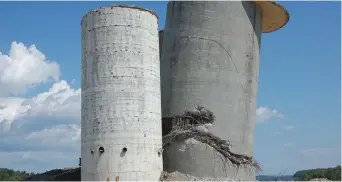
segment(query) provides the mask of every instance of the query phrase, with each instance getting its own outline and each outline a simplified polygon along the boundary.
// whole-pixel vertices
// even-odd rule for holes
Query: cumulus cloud
[[[52,125],[63,124],[74,124],[79,123],[80,115],[81,89],[73,89],[66,81],[62,80],[62,81],[57,82],[46,92],[41,93],[34,97],[26,99],[20,98],[4,98],[0,99],[0,100],[4,100],[7,102],[2,102],[2,107],[0,110],[0,123],[2,127],[2,131],[6,131],[10,128],[15,129],[34,129],[31,127],[36,127],[36,129],[43,129],[44,127],[48,127]]]
[[[60,71],[58,63],[47,60],[44,54],[39,51],[34,45],[26,47],[21,43],[13,42],[8,56],[0,53],[0,86],[1,88],[0,95],[0,167],[40,172],[53,168],[76,166],[80,152],[80,116],[81,90],[72,88],[65,80],[59,80]],[[40,93],[31,98],[25,97],[13,97],[13,94],[25,94],[30,88],[50,81],[54,81],[50,89]]]
[[[44,166],[49,166],[44,169],[49,169],[58,167],[62,167],[61,158],[63,158],[65,167],[70,167],[70,158],[73,158],[73,164],[77,164],[77,160],[80,154],[80,135],[81,131],[80,124],[80,104],[81,100],[80,96],[81,92],[80,89],[75,90],[70,87],[67,82],[62,80],[56,83],[46,92],[41,93],[34,97],[26,99],[20,98],[12,98],[2,99],[8,102],[1,102],[2,106],[0,110],[0,125],[2,130],[0,133],[0,147],[2,150],[0,157],[1,162],[0,167],[8,167],[13,166],[12,161],[22,162],[16,167],[24,165],[31,166],[25,170],[31,169],[38,172]],[[17,160],[22,155],[30,153],[30,160]],[[66,157],[62,155],[58,157],[54,156],[56,152],[64,153],[68,153]],[[58,163],[50,163],[50,161],[56,159]],[[17,156],[16,159],[11,158],[13,155]],[[35,167],[39,164],[44,163],[39,167]],[[35,156],[42,159],[34,159]],[[47,157],[42,160],[43,156]]]
[[[13,121],[21,111],[21,105],[25,99],[19,98],[15,98],[9,97],[7,98],[0,98],[0,131],[3,129],[1,129],[2,127],[6,128],[5,123],[7,124],[11,124],[9,122]]]
[[[256,111],[257,119],[257,123],[261,123],[274,118],[282,118],[285,116],[282,113],[274,109],[270,109],[270,108],[266,106],[267,107],[261,107],[263,106],[259,107]]]
[[[36,144],[43,145],[46,147],[53,148],[55,152],[56,151],[60,150],[65,151],[66,147],[67,148],[73,151],[79,151],[80,144],[79,146],[80,141],[81,129],[79,125],[71,124],[66,124],[64,125],[59,125],[49,128],[44,129],[40,131],[33,132],[29,134],[24,137],[25,140],[32,144],[32,143]]]
[[[13,42],[8,55],[4,54],[0,52],[0,97],[10,93],[16,94],[25,93],[27,89],[36,85],[47,82],[51,80],[57,81],[60,75],[59,66],[56,62],[52,62],[46,59],[45,55],[38,50],[35,45],[27,47],[22,43]]]
[[[80,115],[81,90],[79,89],[76,90],[70,87],[70,86],[66,81],[62,80],[62,81],[56,83],[46,92],[38,94],[36,97],[24,101],[23,104],[24,107],[29,108],[27,112],[29,116],[33,116],[33,117],[46,115],[55,117],[62,116],[79,119]]]

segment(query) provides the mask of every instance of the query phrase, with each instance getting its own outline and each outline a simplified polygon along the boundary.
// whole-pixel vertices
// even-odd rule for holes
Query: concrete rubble
[[[241,180],[234,179],[234,180],[230,178],[220,178],[202,177],[196,177],[185,174],[179,173],[181,172],[176,171],[176,172],[169,173],[165,172],[162,172],[161,176],[160,181],[239,181]]]
[[[329,179],[325,178],[315,178],[313,179],[309,180],[311,181],[331,181]]]

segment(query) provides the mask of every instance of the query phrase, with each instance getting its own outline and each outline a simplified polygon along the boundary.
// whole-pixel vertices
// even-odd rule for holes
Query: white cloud
[[[293,126],[287,126],[285,129],[285,130],[290,131],[295,129],[295,127]]]
[[[60,75],[59,66],[56,62],[52,62],[46,59],[45,55],[38,50],[34,45],[27,47],[22,43],[12,42],[8,56],[0,52],[0,96],[6,95],[10,93],[17,94],[26,92],[28,88],[32,87],[39,84],[47,82],[51,80],[58,80]]]
[[[62,80],[62,81],[56,83],[50,88],[48,92],[40,93],[35,97],[29,100],[25,100],[23,106],[29,108],[28,112],[30,116],[41,116],[45,114],[55,117],[62,116],[73,117],[79,119],[80,117],[80,112],[81,90],[79,89],[76,90],[70,87],[70,86],[66,81]]]
[[[40,131],[33,132],[29,134],[24,137],[25,140],[31,143],[36,143],[40,145],[44,145],[46,147],[57,148],[64,148],[66,147],[71,149],[75,151],[79,151],[80,143],[81,129],[79,125],[76,125],[71,124],[67,125],[58,125],[51,128],[47,128]]]
[[[5,120],[14,120],[20,111],[21,107],[20,109],[22,102],[26,99],[19,98],[15,98],[10,97],[6,98],[0,98],[0,123]]]
[[[36,96],[32,98],[27,99],[19,98],[4,98],[0,99],[0,101],[4,100],[7,102],[2,102],[2,106],[0,109],[0,124],[2,124],[3,128],[20,128],[24,125],[37,124],[42,124],[46,126],[52,125],[63,124],[74,124],[79,122],[80,116],[81,89],[76,90],[70,87],[70,86],[66,81],[62,80],[62,81],[57,82],[46,92],[41,93]],[[68,122],[67,123],[59,121],[55,121],[62,119]],[[44,120],[43,123],[39,123],[41,119]],[[11,125],[9,126],[3,126],[5,125]]]
[[[266,106],[267,107],[261,107],[263,106],[259,107],[256,111],[257,119],[257,123],[261,123],[274,118],[283,118],[284,116],[283,114],[276,110],[275,109],[271,109]]]
[[[54,168],[77,166],[80,153],[80,116],[81,90],[72,88],[65,80],[59,81],[60,70],[57,63],[48,61],[42,53],[33,45],[28,48],[21,43],[13,42],[8,56],[0,53],[0,149],[0,167],[40,172]],[[8,97],[9,95],[18,93],[25,94],[30,87],[45,83],[52,80],[55,81],[48,91],[40,93],[35,96],[30,98],[22,97]]]
[[[15,132],[17,131],[3,133],[1,134],[0,143],[2,150],[7,151],[17,152],[38,151],[62,151],[78,153],[80,152],[80,134],[81,130],[79,125],[64,124],[62,125],[52,126],[48,128],[43,129],[39,131],[29,132]]]
[[[81,131],[80,126],[80,96],[81,92],[80,89],[76,90],[72,88],[63,80],[54,84],[48,92],[43,92],[32,98],[26,99],[10,98],[1,100],[7,100],[7,103],[3,102],[0,111],[0,125],[2,129],[0,132],[0,148],[5,151],[0,154],[1,167],[5,167],[9,168],[12,166],[16,169],[21,166],[27,166],[26,170],[30,170],[37,171],[42,170],[44,165],[46,170],[59,167],[70,167],[71,163],[77,165],[77,160],[80,155],[80,135]],[[27,154],[28,152],[34,156],[27,160],[18,160],[23,153]],[[67,157],[60,156],[59,158],[53,155],[57,152],[69,153]],[[17,156],[16,159],[11,158],[13,155]],[[37,159],[32,158],[37,156]],[[73,162],[70,163],[71,158]],[[55,159],[57,162],[53,162]]]
[[[5,152],[0,153],[0,158],[1,162],[0,167],[17,168],[21,166],[27,166],[26,170],[40,171],[44,169],[46,170],[59,167],[69,167],[73,164],[77,165],[77,160],[80,155],[80,109],[81,93],[80,89],[76,90],[71,88],[64,80],[56,83],[46,92],[41,93],[34,97],[28,99],[14,98],[0,99],[8,102],[2,102],[2,107],[0,110],[0,125],[3,130],[0,134],[0,146]],[[31,157],[30,159],[20,159],[20,156],[29,153]],[[64,154],[59,156],[54,156],[59,152]],[[63,155],[67,152],[67,156]],[[11,156],[17,156],[14,158]]]

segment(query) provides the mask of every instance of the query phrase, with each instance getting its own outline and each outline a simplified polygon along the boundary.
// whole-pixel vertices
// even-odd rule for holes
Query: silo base
[[[222,154],[221,154],[211,147],[206,144],[191,139],[189,140],[172,143],[164,152],[163,156],[164,166],[164,170],[170,173],[176,171],[196,177],[226,178],[234,180],[242,180],[247,181],[256,180],[256,174],[254,169],[247,167],[239,167],[233,164],[228,160],[225,159]]]

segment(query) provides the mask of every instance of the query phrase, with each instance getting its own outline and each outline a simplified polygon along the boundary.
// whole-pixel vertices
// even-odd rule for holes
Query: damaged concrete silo
[[[163,125],[167,124],[176,116],[182,115],[184,111],[193,110],[196,105],[201,105],[214,113],[216,119],[209,131],[213,136],[223,140],[229,141],[231,155],[253,157],[253,149],[259,66],[259,53],[261,36],[261,32],[271,32],[277,30],[288,22],[288,14],[282,7],[272,2],[249,2],[245,1],[239,2],[229,1],[215,2],[211,1],[203,2],[195,1],[191,2],[187,1],[170,1],[167,7],[167,14],[163,40],[161,65],[162,81],[162,103]],[[198,177],[226,177],[243,180],[255,180],[255,169],[251,166],[237,164],[213,148],[201,142],[197,143],[180,140],[167,147],[164,154],[164,167],[167,172],[176,171]]]
[[[132,6],[110,6],[90,11],[84,16],[81,23],[82,29],[82,119],[81,150],[82,162],[81,177],[82,181],[119,181],[158,180],[162,170],[162,158],[161,149],[162,145],[161,122],[160,83],[160,67],[157,16],[152,12],[143,8]]]

